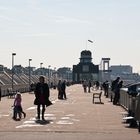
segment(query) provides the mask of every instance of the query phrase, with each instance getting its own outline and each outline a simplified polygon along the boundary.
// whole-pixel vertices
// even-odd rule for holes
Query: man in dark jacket
[[[116,80],[115,79],[112,83],[112,90],[114,93],[113,105],[117,105],[118,102],[119,104],[120,94],[120,88],[122,88],[123,81],[120,81],[120,77],[117,77]]]
[[[61,86],[62,94],[62,100],[63,98],[64,96],[64,99],[67,99],[66,94],[66,81],[64,80]]]
[[[49,94],[50,96],[49,88],[47,83],[45,83],[45,78],[42,76],[40,76],[39,81],[36,85],[34,93],[35,93],[35,99],[34,104],[37,105],[37,119],[40,119],[40,109],[42,104],[42,120],[46,120],[44,118],[45,109],[45,105],[47,106],[51,104],[51,102],[49,100]]]
[[[107,99],[108,96],[109,84],[107,79],[103,84],[104,85],[102,85],[104,90],[104,94],[106,97]]]

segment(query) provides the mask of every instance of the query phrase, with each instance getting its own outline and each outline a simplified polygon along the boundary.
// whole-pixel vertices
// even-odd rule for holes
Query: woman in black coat
[[[40,109],[42,104],[42,120],[46,120],[44,118],[45,109],[45,105],[47,106],[51,104],[52,104],[49,100],[49,94],[50,96],[49,88],[47,83],[45,83],[45,78],[42,76],[40,76],[39,81],[36,85],[34,93],[35,93],[35,97],[34,104],[37,105],[37,119],[40,119]]]

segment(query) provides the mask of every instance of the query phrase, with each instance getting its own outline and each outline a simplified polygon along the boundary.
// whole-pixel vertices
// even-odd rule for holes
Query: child
[[[24,113],[21,105],[22,97],[21,99],[21,94],[19,93],[17,93],[14,101],[14,106],[13,104],[14,108],[13,115],[13,119],[16,120],[20,120],[22,116],[23,113],[25,119],[26,116],[26,114],[25,111]],[[17,119],[17,113],[19,118],[20,119]]]

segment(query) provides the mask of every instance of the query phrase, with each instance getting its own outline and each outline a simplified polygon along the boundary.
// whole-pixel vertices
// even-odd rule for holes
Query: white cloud
[[[8,7],[0,6],[0,10],[8,10]]]
[[[47,16],[48,20],[51,20],[55,22],[64,23],[74,23],[87,24],[91,24],[91,22],[87,20],[75,18],[62,16]]]
[[[48,36],[52,36],[56,34],[52,33],[34,33],[32,34],[25,34],[22,36],[29,37],[39,37]]]
[[[15,19],[13,18],[7,17],[9,16],[0,15],[0,19],[9,21],[12,22],[10,21],[15,21]]]

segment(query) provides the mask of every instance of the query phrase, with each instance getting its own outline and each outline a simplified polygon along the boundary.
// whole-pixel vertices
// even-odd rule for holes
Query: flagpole
[[[86,42],[86,49],[88,49],[87,44],[87,39]]]
[[[93,41],[88,39],[86,42],[87,45],[87,41],[91,43],[93,43]]]

